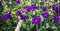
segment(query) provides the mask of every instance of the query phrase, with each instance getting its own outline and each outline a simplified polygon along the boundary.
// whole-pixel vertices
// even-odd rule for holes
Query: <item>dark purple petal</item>
[[[21,20],[25,20],[26,18],[27,17],[23,14],[21,14],[20,17]]]
[[[16,15],[20,16],[22,13],[20,10],[17,10],[16,13]]]
[[[46,11],[46,8],[48,7],[44,6],[42,8],[43,11]]]
[[[40,24],[41,20],[42,19],[37,16],[34,16],[32,19],[32,24]]]
[[[52,7],[53,10],[58,11],[58,6],[54,5]]]
[[[32,5],[27,7],[26,5],[25,7],[27,11],[28,12],[30,12],[33,11],[31,12],[35,11],[36,8],[38,8],[38,6],[35,6],[33,3]]]
[[[2,2],[0,0],[0,6],[2,6]]]
[[[49,17],[49,13],[45,11],[46,12],[42,12],[43,19],[44,18],[48,18]]]
[[[58,22],[60,22],[60,16],[56,15],[57,16],[53,16],[53,18],[54,22],[60,23]]]
[[[31,7],[30,6],[26,8],[27,12],[30,12],[31,11]]]
[[[20,4],[20,0],[16,0],[14,1],[18,4]]]
[[[10,14],[7,13],[2,15],[2,20],[4,21],[8,19],[9,17],[10,19]]]

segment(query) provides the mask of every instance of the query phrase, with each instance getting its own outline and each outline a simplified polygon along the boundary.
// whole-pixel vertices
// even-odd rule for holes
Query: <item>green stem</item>
[[[36,31],[38,31],[38,25],[36,25]]]

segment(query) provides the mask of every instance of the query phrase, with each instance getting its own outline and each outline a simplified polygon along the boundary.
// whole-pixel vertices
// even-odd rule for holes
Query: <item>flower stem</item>
[[[38,31],[38,25],[36,25],[36,31]]]
[[[16,28],[15,31],[19,31],[21,27],[22,21],[21,19],[18,23]]]

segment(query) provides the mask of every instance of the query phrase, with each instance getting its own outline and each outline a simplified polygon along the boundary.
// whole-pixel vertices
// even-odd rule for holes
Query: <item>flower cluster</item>
[[[25,11],[25,13],[28,12],[32,12],[37,10],[35,9],[40,9],[40,6],[36,6],[35,4],[30,4],[32,5],[26,5],[22,7],[24,8],[21,8],[25,10],[22,11],[23,10],[19,10],[17,9],[15,13],[16,13],[16,15],[20,16],[21,21],[22,20],[26,20],[27,18],[27,17],[24,13],[23,15],[23,11]],[[53,16],[54,23],[56,21],[60,21],[59,15],[60,17],[60,6],[56,5],[57,4],[52,4],[54,5],[51,5],[52,10],[55,11],[56,15]],[[46,6],[44,6],[41,8],[43,12],[39,14],[42,15],[43,18],[47,18],[48,19],[50,15],[48,11],[47,10],[48,7]],[[32,17],[32,24],[39,24],[40,23],[42,18],[39,17],[41,16],[34,15],[36,16]],[[8,20],[6,19],[10,18],[10,14],[12,13],[7,13],[2,16],[2,20]],[[20,0],[13,0],[15,3],[20,4]],[[10,4],[10,3],[6,3],[6,4],[9,8]],[[2,3],[0,0],[0,5],[1,7]],[[35,0],[31,0],[33,1]]]
[[[45,31],[45,30],[43,30],[45,27],[46,29],[50,27],[50,24],[53,29],[56,27],[52,27],[56,25],[51,25],[51,24],[54,24],[55,23],[55,24],[60,24],[60,5],[59,5],[60,3],[59,0],[56,1],[56,0],[46,0],[46,1],[45,0],[0,0],[0,13],[1,13],[1,16],[0,17],[1,17],[2,21],[7,21],[8,20],[9,22],[12,21],[13,24],[13,20],[16,23],[16,19],[18,23],[20,20],[23,21],[22,29],[26,28],[27,29],[27,31],[30,31],[28,29],[30,29],[30,28],[34,28],[35,29],[37,26],[39,27],[36,29],[40,31],[39,29],[41,28],[41,31]],[[25,24],[26,26],[24,26]],[[57,30],[56,28],[55,30]],[[42,25],[42,26],[39,26]],[[36,27],[35,26],[36,25]],[[29,27],[27,28],[27,27]],[[38,29],[38,28],[40,28]],[[44,2],[45,1],[45,2]],[[8,22],[7,22],[8,23]],[[10,24],[9,24],[10,25]],[[35,27],[35,28],[34,28]],[[41,27],[42,27],[42,28]],[[3,28],[4,29],[4,28]],[[25,31],[25,30],[24,30]],[[32,30],[31,30],[32,31]],[[35,30],[34,31],[35,31]]]

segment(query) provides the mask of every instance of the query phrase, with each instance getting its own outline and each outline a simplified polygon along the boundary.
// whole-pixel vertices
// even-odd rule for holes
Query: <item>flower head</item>
[[[53,10],[58,11],[58,6],[54,4],[52,7]]]
[[[16,11],[16,15],[20,16],[22,13],[22,11],[18,10]]]
[[[49,17],[49,13],[45,11],[46,12],[42,12],[43,19],[44,18],[48,18]]]
[[[53,17],[54,22],[60,22],[60,16],[56,15],[54,16]]]
[[[26,18],[27,17],[23,14],[21,14],[20,17],[21,20],[25,20]]]
[[[18,4],[20,4],[20,0],[16,0],[14,1]]]
[[[40,24],[41,20],[42,19],[37,16],[34,16],[32,19],[32,24]]]
[[[7,13],[2,15],[2,20],[4,21],[8,19],[9,17],[10,19],[10,14]]]
[[[31,12],[36,11],[34,10],[40,7],[34,5],[33,3],[31,6],[25,6],[25,7],[27,11],[28,12],[30,12],[33,11]]]
[[[46,11],[46,8],[48,7],[44,6],[42,8],[43,11]]]

